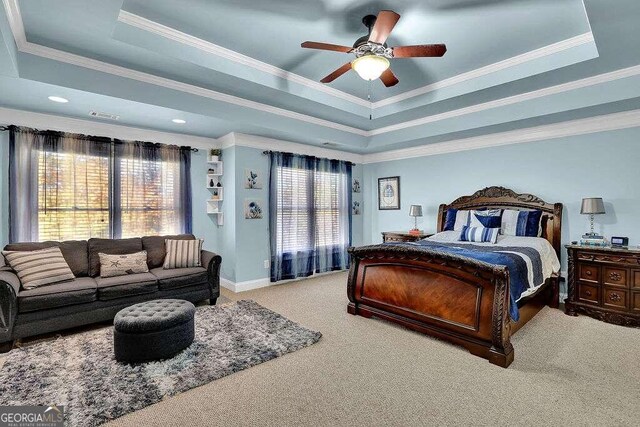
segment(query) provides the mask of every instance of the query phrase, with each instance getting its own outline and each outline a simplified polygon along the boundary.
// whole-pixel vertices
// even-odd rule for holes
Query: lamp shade
[[[602,198],[583,198],[581,208],[581,214],[605,214],[605,209],[604,204]]]
[[[422,206],[420,205],[411,205],[409,215],[413,217],[419,217],[423,216],[422,210]]]
[[[365,55],[354,60],[351,64],[352,69],[354,69],[362,79],[370,81],[378,79],[381,75],[390,65],[388,59],[384,57],[375,55]]]

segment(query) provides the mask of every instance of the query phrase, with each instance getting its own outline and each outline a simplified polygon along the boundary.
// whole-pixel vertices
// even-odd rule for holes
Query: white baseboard
[[[235,293],[257,289],[265,287],[290,283],[324,276],[344,272],[345,271],[334,271],[323,273],[313,274],[312,276],[280,281],[276,282],[271,282],[269,277],[248,281],[240,282],[236,282],[220,277],[220,285],[225,288]]]
[[[269,278],[263,278],[249,281],[239,282],[234,282],[224,278],[220,278],[220,282],[221,286],[235,293],[266,287],[272,285]]]

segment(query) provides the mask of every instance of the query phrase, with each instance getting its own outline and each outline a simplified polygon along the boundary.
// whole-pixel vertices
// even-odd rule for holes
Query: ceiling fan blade
[[[393,48],[393,57],[396,58],[421,57],[442,57],[447,50],[446,45],[442,44],[433,44],[429,45],[400,46]]]
[[[396,85],[399,81],[390,68],[386,68],[388,69],[384,71],[380,77],[380,79],[386,87],[390,87]]]
[[[350,47],[325,43],[316,42],[306,41],[301,44],[301,47],[305,48],[314,49],[334,51],[348,53],[354,48]]]
[[[389,35],[400,18],[400,15],[392,11],[388,10],[380,11],[378,15],[369,37],[369,41],[380,44],[384,44]]]
[[[342,66],[330,74],[325,77],[320,81],[323,83],[329,83],[331,82],[342,75],[347,72],[351,69],[351,63],[347,63]]]

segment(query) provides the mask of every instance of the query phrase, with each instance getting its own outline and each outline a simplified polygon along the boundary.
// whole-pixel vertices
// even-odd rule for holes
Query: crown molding
[[[604,115],[552,124],[520,129],[512,131],[497,133],[462,139],[454,140],[414,147],[364,155],[363,163],[368,164],[419,157],[437,155],[493,147],[561,138],[630,128],[640,127],[640,109],[624,112]]]
[[[364,156],[360,154],[314,146],[283,140],[236,132],[233,132],[218,138],[218,146],[223,149],[235,146],[252,148],[262,150],[269,150],[286,152],[347,161],[358,164],[363,163]]]
[[[6,13],[7,19],[9,23],[12,34],[17,47],[19,48],[26,43],[26,34],[20,9],[17,0],[2,0]]]
[[[390,97],[377,101],[372,104],[373,109],[379,108],[394,104],[408,99],[474,79],[509,68],[580,46],[586,44],[595,42],[593,34],[589,32],[515,56],[495,63],[424,86]]]
[[[121,9],[117,20],[123,23],[197,49],[232,61],[272,75],[290,81],[347,101],[370,108],[372,104],[366,100],[315,81],[229,49],[172,28]]]
[[[570,91],[626,78],[640,75],[640,65],[630,67],[581,79],[507,97],[495,100],[441,113],[383,127],[374,129],[368,132],[368,136],[373,136],[396,131],[461,116],[510,105]]]
[[[177,133],[167,132],[94,121],[62,116],[4,108],[0,107],[0,124],[13,125],[65,132],[75,133],[127,140],[133,140],[148,141],[171,145],[190,146],[194,148],[208,149],[216,147],[219,143],[217,139]]]

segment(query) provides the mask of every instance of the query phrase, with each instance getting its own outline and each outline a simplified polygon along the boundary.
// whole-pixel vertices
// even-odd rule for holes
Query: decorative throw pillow
[[[131,274],[145,273],[149,272],[147,261],[147,252],[143,250],[139,252],[128,254],[109,254],[99,253],[100,267],[100,277],[106,278]]]
[[[486,210],[476,210],[472,211],[470,226],[475,227],[496,228],[500,228],[501,224],[502,209],[488,209]]]
[[[464,226],[479,227],[496,228],[500,228],[502,211],[501,209],[479,210],[459,210],[451,208],[447,210],[445,220],[444,231],[448,231],[452,230],[457,231],[461,231]]]
[[[46,285],[52,284],[65,281],[73,280],[75,277],[58,247],[49,248],[32,251],[3,251],[2,254],[9,265],[16,273],[24,290],[31,289]]]
[[[166,250],[166,254],[163,268],[166,269],[197,267],[201,266],[201,251],[203,240],[199,239],[191,240],[176,240],[169,239],[165,240]]]
[[[449,208],[446,212],[444,230],[442,231],[450,231],[454,230],[457,215],[458,211],[457,209]]]
[[[501,233],[505,235],[515,236],[538,237],[542,235],[541,223],[542,211],[538,210],[504,210],[501,223]]]
[[[470,225],[472,211],[468,210],[459,210],[451,208],[447,210],[447,213],[445,221],[445,226],[444,231],[454,230],[455,231],[461,231],[464,226]]]
[[[474,227],[464,226],[461,232],[459,241],[480,242],[484,242],[497,243],[497,239],[500,229],[496,227],[497,228]]]

